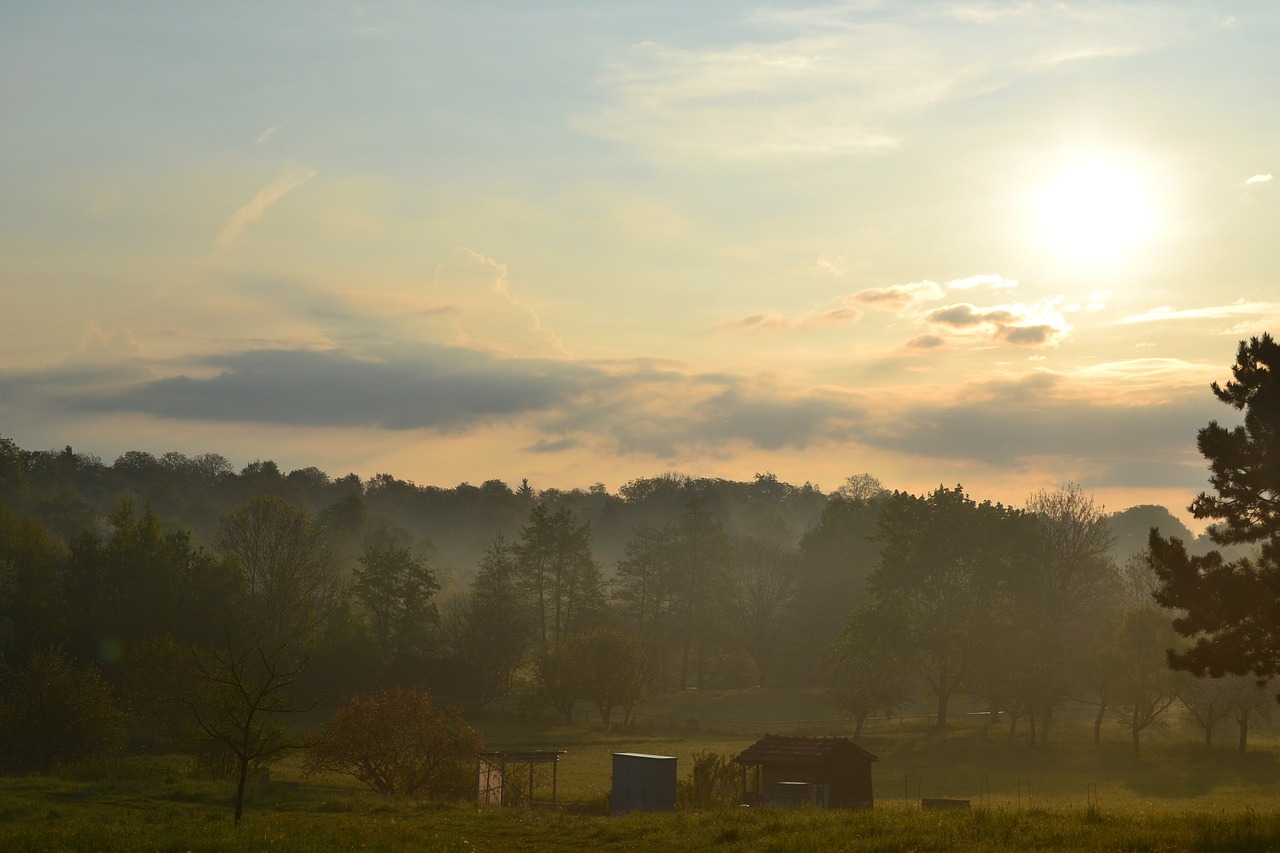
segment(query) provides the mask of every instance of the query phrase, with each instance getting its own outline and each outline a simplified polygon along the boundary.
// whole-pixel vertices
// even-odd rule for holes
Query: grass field
[[[881,759],[875,766],[876,808],[868,812],[748,810],[607,817],[612,751],[638,751],[679,756],[682,776],[696,752],[736,753],[766,731],[843,734],[843,724],[824,720],[819,698],[796,691],[737,691],[665,698],[646,704],[635,731],[616,735],[582,721],[571,727],[499,715],[477,721],[491,747],[565,749],[558,775],[560,810],[500,810],[467,804],[431,804],[382,798],[340,778],[302,778],[297,758],[274,768],[275,785],[251,787],[243,828],[232,828],[230,785],[192,780],[181,757],[134,759],[74,778],[0,778],[0,849],[7,850],[744,850],[1280,850],[1280,744],[1273,733],[1262,733],[1243,756],[1234,750],[1234,730],[1221,733],[1223,744],[1206,748],[1195,731],[1176,719],[1146,739],[1141,759],[1134,759],[1125,733],[1111,724],[1097,747],[1087,718],[1064,716],[1048,744],[1035,744],[963,718],[942,738],[922,719],[877,721],[860,742]],[[921,812],[919,797],[969,798],[975,808],[959,812]]]

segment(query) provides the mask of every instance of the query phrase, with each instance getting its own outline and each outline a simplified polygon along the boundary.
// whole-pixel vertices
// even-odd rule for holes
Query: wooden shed
[[[879,759],[843,737],[809,737],[766,735],[733,759],[742,767],[742,804],[753,806],[788,806],[811,805],[822,808],[870,808],[873,804],[871,764]]]

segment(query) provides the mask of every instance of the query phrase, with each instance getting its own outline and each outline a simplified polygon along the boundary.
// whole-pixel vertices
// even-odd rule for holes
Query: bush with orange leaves
[[[308,774],[327,772],[350,776],[385,795],[453,797],[465,794],[467,785],[474,785],[474,757],[483,748],[480,734],[465,721],[456,707],[436,708],[426,689],[383,689],[372,695],[353,698],[343,704],[325,726],[307,755]]]

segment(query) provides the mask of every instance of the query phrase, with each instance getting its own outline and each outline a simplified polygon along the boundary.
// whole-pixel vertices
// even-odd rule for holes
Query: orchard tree
[[[1166,615],[1152,604],[1122,614],[1112,639],[1114,644],[1112,650],[1114,699],[1112,706],[1119,721],[1129,730],[1135,759],[1140,755],[1140,735],[1155,723],[1178,698],[1178,678],[1167,666],[1165,652],[1177,639],[1170,627]]]
[[[1280,672],[1280,347],[1268,333],[1240,344],[1231,382],[1210,386],[1217,399],[1244,413],[1243,424],[1229,429],[1214,421],[1198,432],[1198,448],[1209,462],[1212,493],[1201,493],[1189,507],[1197,518],[1213,521],[1207,532],[1218,545],[1250,543],[1259,545],[1258,556],[1229,562],[1217,550],[1203,556],[1190,556],[1181,540],[1161,537],[1153,528],[1149,542],[1149,561],[1160,582],[1155,599],[1166,608],[1182,613],[1172,621],[1177,633],[1193,641],[1185,651],[1169,653],[1170,665],[1200,676],[1220,677],[1228,673],[1268,679]]]
[[[311,710],[315,703],[299,704],[287,694],[307,661],[298,661],[283,645],[265,645],[261,637],[246,643],[235,643],[229,635],[220,649],[193,649],[193,663],[199,675],[196,690],[185,699],[198,727],[210,741],[227,749],[235,758],[236,785],[234,819],[237,826],[241,823],[246,782],[250,773],[278,761],[286,751],[305,745],[284,723],[285,717]]]

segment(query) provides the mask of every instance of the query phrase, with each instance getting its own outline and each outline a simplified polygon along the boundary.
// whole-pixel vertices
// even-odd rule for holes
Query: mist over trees
[[[223,456],[128,452],[111,464],[72,450],[27,451],[0,437],[0,661],[4,668],[0,731],[12,732],[33,661],[101,683],[105,705],[80,740],[118,750],[110,721],[123,719],[124,741],[192,750],[202,733],[240,780],[296,743],[277,719],[325,698],[352,714],[404,696],[477,710],[499,702],[552,711],[572,725],[588,709],[604,726],[633,724],[637,704],[666,691],[781,686],[825,690],[833,708],[861,729],[870,717],[930,706],[938,730],[946,729],[959,701],[1041,742],[1066,704],[1095,706],[1095,740],[1111,716],[1139,750],[1141,735],[1177,702],[1200,723],[1208,740],[1223,719],[1235,720],[1244,749],[1249,723],[1268,713],[1239,689],[1193,690],[1163,663],[1175,635],[1151,596],[1175,604],[1182,585],[1221,575],[1228,598],[1246,575],[1250,596],[1267,587],[1273,551],[1228,565],[1162,507],[1136,507],[1109,515],[1077,486],[1034,493],[1018,508],[979,499],[957,484],[920,495],[888,490],[871,474],[854,475],[830,493],[760,473],[750,483],[667,475],[632,480],[611,494],[603,485],[566,491],[493,481],[444,489],[386,475],[333,477],[313,467],[285,473],[272,461],[255,461],[236,472]],[[1195,511],[1229,522],[1213,539],[1236,548],[1273,533],[1269,515],[1247,515],[1252,481],[1235,474],[1240,463],[1214,468],[1224,499],[1201,496]],[[1198,643],[1173,657],[1184,669],[1272,674],[1256,660],[1233,661],[1228,628],[1205,640],[1206,623],[1192,611]],[[1265,425],[1250,421],[1258,435],[1207,431],[1201,445],[1232,458],[1257,456]],[[1248,407],[1257,402],[1231,385],[1219,395]],[[1167,541],[1149,532],[1154,522],[1176,535]],[[186,723],[174,708],[185,695]]]

